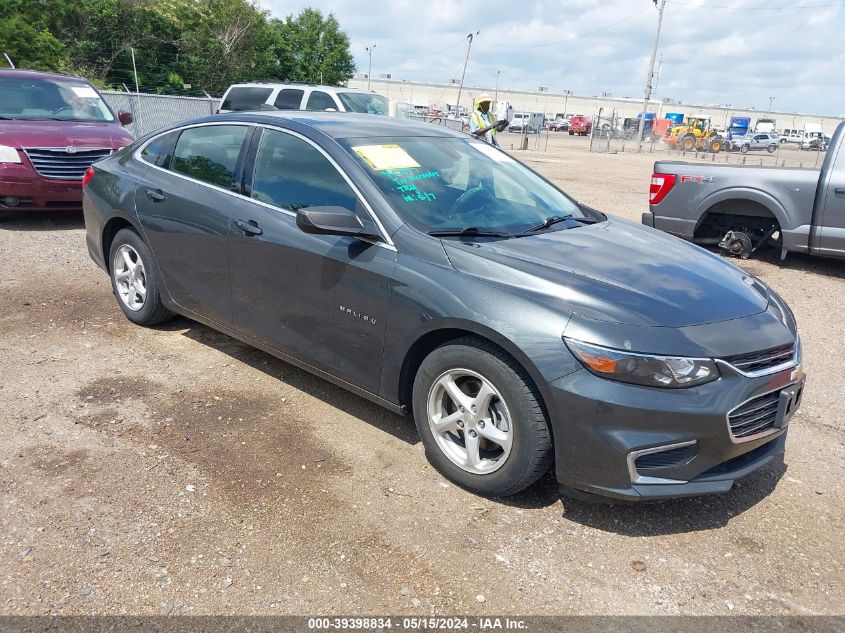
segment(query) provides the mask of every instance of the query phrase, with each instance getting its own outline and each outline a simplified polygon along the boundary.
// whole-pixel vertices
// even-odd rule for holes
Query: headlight
[[[13,147],[8,146],[0,145],[0,163],[21,163],[21,159],[19,155],[17,150]]]
[[[710,359],[648,355],[607,348],[565,338],[565,342],[570,350],[589,371],[598,376],[612,380],[651,387],[672,388],[683,388],[702,384],[715,380],[719,377],[719,371],[714,361]]]

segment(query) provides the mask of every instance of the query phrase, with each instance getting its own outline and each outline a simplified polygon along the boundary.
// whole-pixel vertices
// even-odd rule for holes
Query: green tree
[[[279,62],[279,67],[287,70],[289,80],[308,82],[321,82],[327,84],[340,84],[350,78],[356,70],[351,52],[349,38],[341,29],[337,20],[331,12],[325,19],[319,10],[307,8],[295,17],[291,15],[284,20],[271,20],[271,26],[275,33],[274,52]]]

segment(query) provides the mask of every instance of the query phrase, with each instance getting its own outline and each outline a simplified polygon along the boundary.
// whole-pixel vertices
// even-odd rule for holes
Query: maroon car
[[[0,216],[6,210],[81,209],[82,193],[81,179],[90,165],[132,142],[133,137],[122,127],[132,122],[132,113],[122,111],[116,115],[93,86],[84,79],[66,75],[18,70],[0,70]]]

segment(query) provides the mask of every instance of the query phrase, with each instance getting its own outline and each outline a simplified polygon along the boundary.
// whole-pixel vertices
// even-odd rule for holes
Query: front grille
[[[730,413],[728,418],[731,432],[735,438],[745,438],[773,428],[775,424],[778,410],[780,391],[776,391],[752,399]]]
[[[764,351],[727,357],[722,359],[741,371],[749,373],[755,372],[771,368],[785,363],[791,360],[795,354],[795,345],[788,345]]]
[[[697,452],[697,444],[693,444],[672,449],[642,455],[635,460],[635,464],[636,470],[640,473],[651,470],[660,469],[675,468],[683,466],[690,462],[695,456]]]
[[[78,149],[74,152],[69,152],[64,148],[25,148],[24,151],[38,174],[45,178],[64,180],[81,180],[86,170],[94,163],[110,155],[112,150],[108,148],[90,148]]]

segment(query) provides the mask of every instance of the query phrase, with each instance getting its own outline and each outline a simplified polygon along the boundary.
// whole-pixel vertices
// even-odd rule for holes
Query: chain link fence
[[[214,113],[218,106],[218,100],[211,98],[203,98],[150,94],[143,93],[139,94],[107,90],[101,92],[105,100],[115,112],[122,110],[132,112],[134,121],[126,128],[137,138],[172,124],[189,119],[207,116]]]

